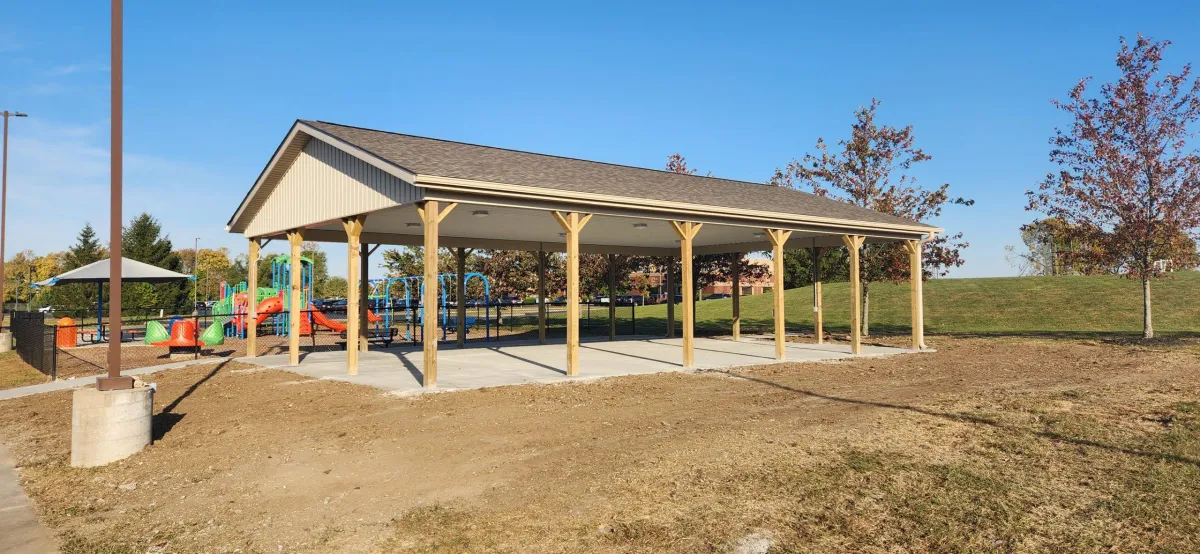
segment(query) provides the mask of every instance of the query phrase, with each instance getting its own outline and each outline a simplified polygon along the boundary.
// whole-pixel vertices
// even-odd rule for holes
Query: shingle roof
[[[673,202],[686,202],[720,208],[729,208],[907,226],[928,225],[789,188],[756,183],[692,175],[492,147],[368,129],[320,121],[301,121],[306,124],[416,174],[421,174],[583,193],[603,194],[628,198]]]

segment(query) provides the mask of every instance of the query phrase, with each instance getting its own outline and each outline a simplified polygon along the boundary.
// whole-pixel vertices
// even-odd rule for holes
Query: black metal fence
[[[54,327],[45,325],[43,314],[39,312],[15,311],[10,313],[10,326],[15,343],[15,349],[22,360],[42,373],[53,378],[57,378],[56,359],[56,331]]]
[[[108,343],[116,338],[122,345],[122,370],[204,358],[238,357],[248,355],[247,325],[257,326],[256,355],[287,354],[292,334],[287,312],[263,314],[252,324],[244,314],[216,316],[210,314],[174,315],[155,309],[144,309],[122,318],[121,337],[112,337],[111,321],[81,314],[68,322],[58,314],[35,312],[12,312],[12,328],[21,358],[45,374],[58,378],[89,375],[106,371]],[[473,342],[508,342],[538,338],[538,306],[534,304],[492,304],[465,306],[464,339]],[[370,311],[366,331],[372,346],[419,345],[423,341],[425,311],[419,306]],[[346,314],[343,310],[301,310],[297,343],[302,352],[337,351],[346,348]],[[658,334],[665,333],[665,319],[637,319],[640,306],[620,305],[614,307],[615,335]],[[580,304],[580,332],[582,336],[608,336],[610,329],[608,304]],[[427,315],[435,319],[438,341],[457,341],[458,307],[439,307]],[[566,337],[566,304],[546,304],[546,326],[548,338]]]

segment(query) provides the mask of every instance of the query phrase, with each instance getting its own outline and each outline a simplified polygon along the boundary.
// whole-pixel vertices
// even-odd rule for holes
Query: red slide
[[[341,332],[346,330],[346,325],[341,322],[335,321],[329,318],[323,313],[319,311],[310,303],[307,309],[312,311],[312,318],[314,323],[336,332]]]
[[[322,326],[339,333],[346,330],[346,323],[330,319],[323,313],[319,311],[310,303],[308,309],[313,311],[313,322],[318,325]],[[367,316],[367,320],[372,323],[378,323],[383,319],[368,309]]]
[[[256,323],[260,326],[269,316],[283,312],[283,302],[281,297],[273,296],[265,299],[258,305],[257,312]],[[245,319],[244,315],[238,315],[233,318],[234,327],[245,332]],[[244,305],[245,300],[244,293],[240,293],[238,299],[239,303]]]

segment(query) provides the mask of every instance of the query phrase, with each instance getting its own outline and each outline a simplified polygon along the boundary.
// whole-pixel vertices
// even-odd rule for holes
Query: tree
[[[732,280],[732,271],[734,262],[744,257],[746,253],[730,253],[724,254],[693,255],[693,281],[697,292],[714,283]],[[668,156],[666,170],[675,173],[689,175],[695,174],[696,170],[688,167],[686,158],[678,153]],[[746,279],[754,279],[766,277],[769,271],[765,266],[754,265],[742,263],[740,275]],[[676,283],[680,282],[679,277],[681,272],[677,272],[673,277]]]
[[[218,287],[222,281],[229,281],[228,276],[233,265],[230,260],[228,248],[223,247],[215,249],[200,249],[196,259],[195,275],[197,279],[193,286],[198,287],[199,293],[198,298],[205,300],[212,300],[218,298],[220,293]]]
[[[107,252],[101,245],[90,223],[86,223],[77,238],[77,243],[64,254],[63,259],[64,271],[75,269],[103,259],[107,256]]]
[[[90,223],[86,224],[77,236],[77,242],[61,255],[61,267],[56,267],[54,272],[48,277],[102,260],[109,254],[101,245]],[[68,313],[89,308],[95,305],[95,287],[90,285],[71,284],[51,287],[38,294],[39,303],[51,306]]]
[[[881,102],[873,99],[870,105],[856,110],[850,138],[837,142],[841,152],[832,152],[821,137],[816,144],[817,154],[806,154],[802,160],[793,159],[784,170],[777,169],[771,180],[772,184],[810,189],[814,194],[833,198],[861,207],[917,221],[938,217],[946,204],[973,205],[973,200],[950,197],[948,183],[931,190],[922,189],[908,172],[914,165],[932,158],[916,146],[912,127],[897,128],[876,123],[876,111]],[[862,282],[862,334],[869,337],[869,319],[870,283],[886,280],[898,282],[910,279],[908,257],[900,242],[865,245],[861,254],[860,275]],[[924,273],[944,275],[948,268],[963,265],[961,253],[968,245],[960,234],[934,237],[925,243],[923,251]]]
[[[784,261],[784,283],[785,289],[805,287],[813,284],[813,258],[811,249],[785,250]],[[849,275],[848,254],[844,248],[823,248],[820,260],[820,277],[823,282],[831,282],[848,281]]]
[[[348,283],[345,278],[338,276],[332,276],[327,279],[324,284],[321,298],[343,298],[347,297],[348,291]]]
[[[1192,126],[1200,117],[1200,79],[1190,79],[1191,64],[1184,65],[1179,74],[1160,73],[1160,62],[1170,41],[1154,41],[1139,34],[1132,46],[1122,36],[1116,62],[1121,75],[1116,82],[1101,85],[1098,96],[1089,96],[1090,78],[1084,78],[1070,90],[1068,101],[1053,101],[1054,106],[1072,116],[1070,129],[1056,129],[1051,141],[1050,161],[1060,167],[1057,173],[1048,173],[1036,191],[1027,191],[1028,210],[1041,212],[1068,223],[1069,237],[1094,247],[1070,252],[1072,259],[1099,265],[1120,267],[1125,276],[1141,281],[1143,292],[1143,338],[1154,338],[1150,281],[1162,274],[1161,259],[1182,265],[1193,263],[1196,248],[1189,238],[1200,224],[1200,154],[1187,143],[1196,137]]]
[[[134,218],[129,225],[123,228],[122,239],[123,257],[142,262],[175,272],[181,272],[183,268],[182,260],[173,250],[169,236],[161,236],[161,224],[148,213],[143,212]],[[177,282],[154,285],[143,283],[122,284],[123,305],[132,308],[159,308],[174,312],[182,311],[191,299],[186,295],[190,290],[187,283]]]

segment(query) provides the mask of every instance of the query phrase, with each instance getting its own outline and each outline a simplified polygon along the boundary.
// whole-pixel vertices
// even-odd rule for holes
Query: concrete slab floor
[[[578,377],[566,376],[565,340],[561,339],[543,345],[526,341],[510,341],[470,344],[460,350],[452,344],[438,344],[438,392],[520,384],[577,381],[616,376],[682,371],[682,338],[642,337],[623,337],[613,342],[603,338],[582,340],[580,348]],[[360,355],[358,375],[346,375],[345,352],[326,352],[303,354],[299,366],[289,366],[287,354],[237,359],[258,366],[285,369],[315,378],[339,380],[374,387],[399,395],[411,395],[429,392],[421,386],[422,349],[418,346],[407,345],[373,349]],[[775,363],[773,341],[744,337],[739,342],[727,339],[697,338],[694,344],[695,370],[699,370]],[[811,362],[853,357],[849,345],[787,343],[787,362]],[[863,345],[863,356],[881,356],[915,352],[907,349]]]

